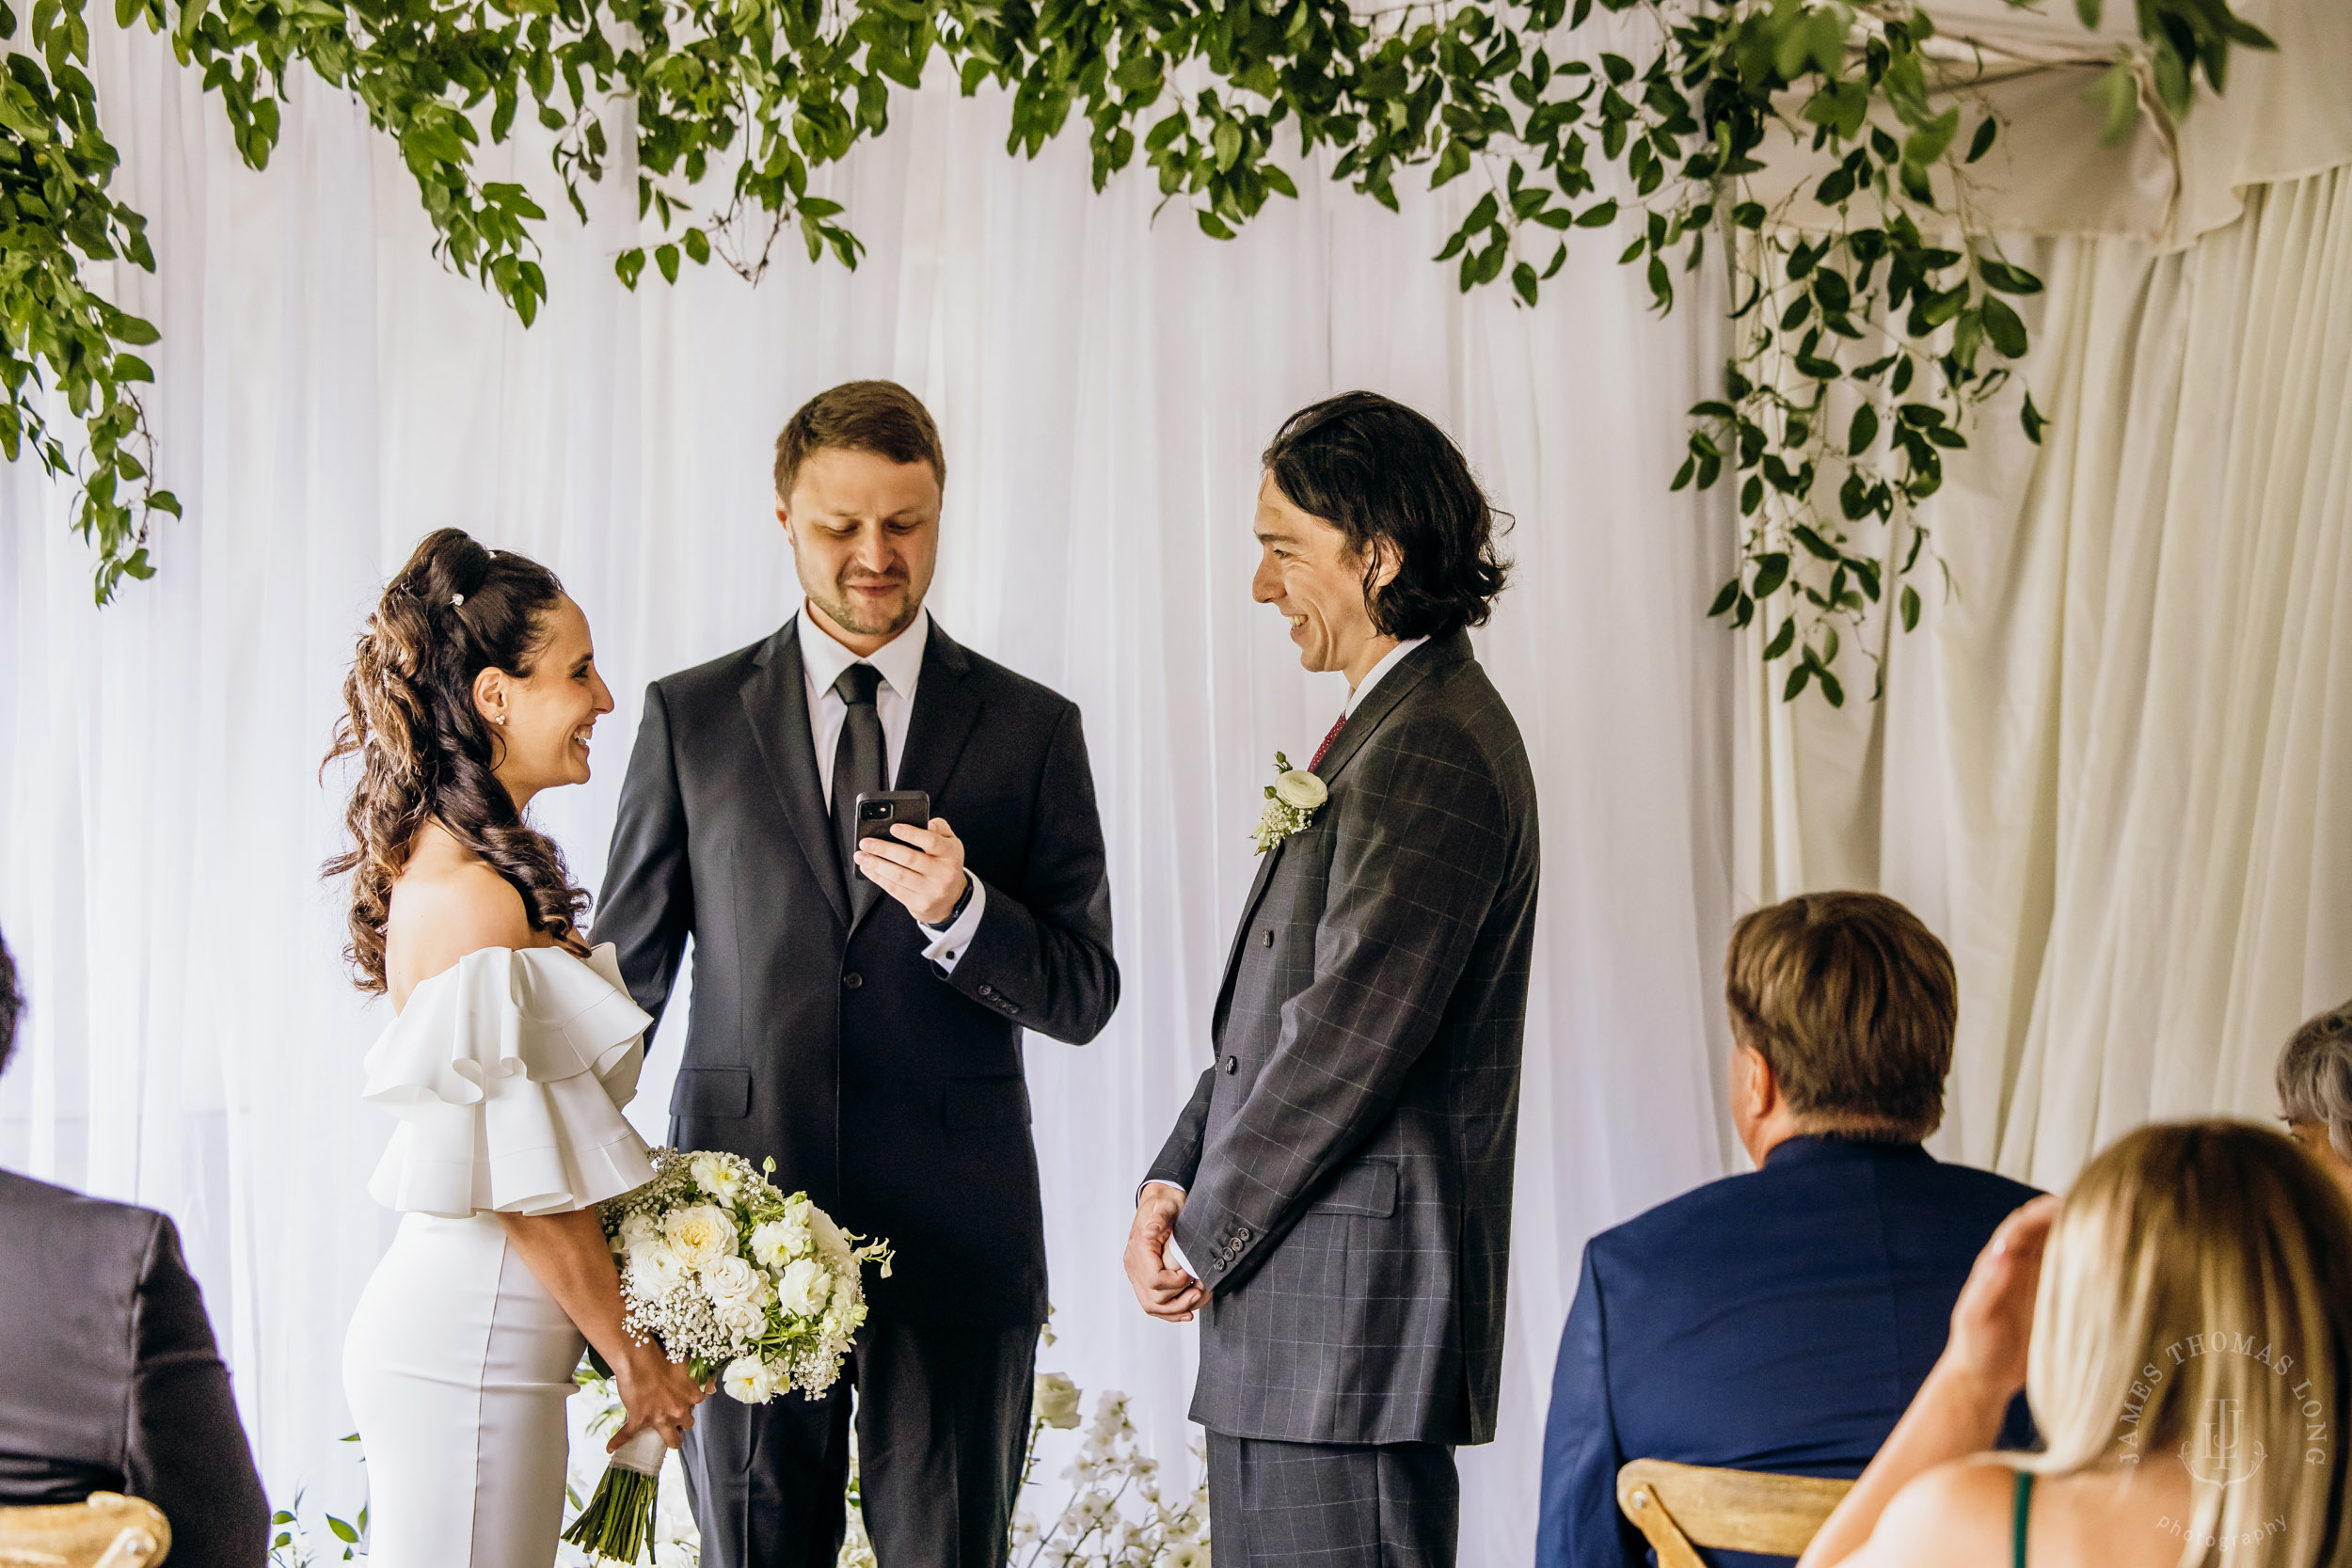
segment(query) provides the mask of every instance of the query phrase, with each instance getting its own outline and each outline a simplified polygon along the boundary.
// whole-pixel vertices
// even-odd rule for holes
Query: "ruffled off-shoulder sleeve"
[[[368,1188],[373,1197],[390,1209],[460,1218],[487,1211],[536,1215],[571,1211],[621,1195],[653,1179],[645,1143],[620,1113],[634,1093],[649,1019],[622,989],[609,945],[585,961],[561,949],[480,949],[418,987],[367,1055],[365,1098],[392,1111],[400,1125]]]

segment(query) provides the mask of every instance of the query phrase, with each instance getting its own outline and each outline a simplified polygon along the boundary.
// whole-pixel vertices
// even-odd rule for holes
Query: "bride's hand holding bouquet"
[[[691,1419],[691,1403],[674,1385],[699,1389],[716,1375],[724,1393],[744,1403],[764,1403],[790,1389],[816,1397],[833,1386],[866,1312],[860,1269],[870,1261],[889,1273],[890,1247],[845,1233],[803,1194],[785,1196],[741,1155],[654,1150],[655,1180],[597,1208],[606,1236],[619,1266],[626,1329],[646,1354],[612,1369],[628,1418],[609,1447],[612,1465],[564,1538],[599,1558],[636,1562],[649,1537],[662,1451]]]

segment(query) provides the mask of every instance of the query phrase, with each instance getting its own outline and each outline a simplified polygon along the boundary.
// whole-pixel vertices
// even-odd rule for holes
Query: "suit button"
[[[853,990],[862,987],[863,982],[862,975],[854,971],[843,974],[841,983],[845,989]]]
[[[977,988],[978,994],[984,997],[992,997],[995,994],[992,986],[986,983],[981,983]]]
[[[1250,1234],[1246,1227],[1237,1227],[1233,1234],[1233,1241],[1237,1247],[1248,1242]]]
[[[1275,934],[1271,928],[1267,928],[1263,932],[1262,945],[1270,949],[1274,945]]]
[[[1237,1056],[1230,1054],[1225,1059],[1223,1065],[1224,1070],[1229,1074],[1237,1073],[1238,1066]]]
[[[1228,1266],[1228,1258],[1220,1256],[1214,1260],[1214,1267],[1218,1271],[1223,1272]]]

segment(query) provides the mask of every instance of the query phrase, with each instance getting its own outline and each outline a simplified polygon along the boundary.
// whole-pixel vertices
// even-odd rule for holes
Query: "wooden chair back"
[[[1660,1568],[1706,1568],[1693,1546],[1794,1557],[1800,1555],[1852,1485],[1852,1481],[1689,1465],[1650,1459],[1635,1459],[1619,1469],[1616,1486],[1620,1508],[1656,1550]]]
[[[0,1508],[0,1568],[151,1568],[167,1558],[172,1538],[168,1522],[160,1509],[145,1500],[102,1491],[76,1504]]]

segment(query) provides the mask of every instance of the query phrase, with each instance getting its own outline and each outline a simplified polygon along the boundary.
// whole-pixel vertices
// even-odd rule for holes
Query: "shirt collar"
[[[1351,693],[1344,708],[1344,715],[1351,717],[1364,698],[1368,697],[1385,676],[1409,654],[1429,641],[1426,636],[1403,641],[1378,662],[1357,686]]]
[[[830,689],[849,665],[862,661],[873,665],[895,693],[911,703],[927,648],[930,623],[927,607],[919,609],[915,619],[887,644],[862,659],[817,624],[815,617],[805,606],[798,617],[798,634],[803,661],[813,689],[820,694]]]

